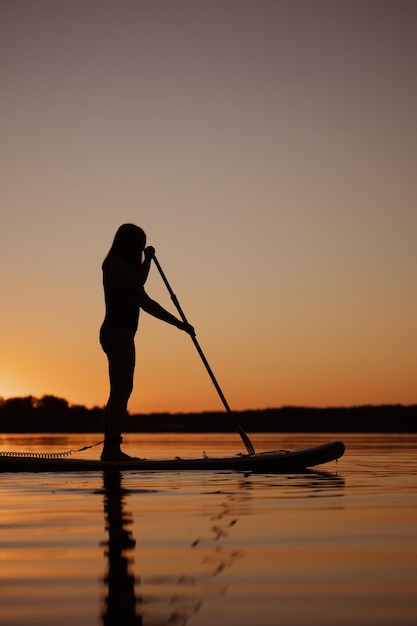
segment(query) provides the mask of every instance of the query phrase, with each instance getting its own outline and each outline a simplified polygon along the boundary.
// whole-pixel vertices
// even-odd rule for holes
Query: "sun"
[[[14,379],[0,371],[0,398],[6,399],[12,397],[17,397],[22,395],[22,389],[21,383],[18,379]],[[23,394],[24,395],[28,394]]]

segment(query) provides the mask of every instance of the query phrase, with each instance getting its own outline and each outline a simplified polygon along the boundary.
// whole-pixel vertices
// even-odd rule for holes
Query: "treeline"
[[[261,432],[324,432],[341,433],[345,432],[406,433],[417,433],[417,406],[389,405],[371,406],[324,408],[294,407],[271,408],[260,410],[251,410],[234,412],[235,417],[244,430],[250,433]],[[163,432],[167,431],[188,432],[233,432],[234,428],[232,421],[225,412],[204,412],[200,413],[134,415],[130,417],[128,430],[132,432]]]
[[[102,432],[104,424],[104,409],[96,407],[89,409],[81,405],[71,405],[67,400],[51,395],[45,395],[39,399],[32,396],[10,398],[6,399],[0,398],[0,432],[7,433],[25,433],[56,432],[60,433],[73,432]]]
[[[386,405],[370,406],[323,408],[295,407],[270,408],[261,410],[236,411],[235,416],[241,426],[248,432],[364,432],[413,433],[417,432],[417,405]],[[103,432],[104,424],[104,407],[87,408],[81,405],[72,405],[67,400],[50,395],[46,395],[39,399],[31,396],[0,399],[0,433],[30,433]],[[219,412],[134,414],[129,416],[126,431],[133,432],[233,432],[234,428],[232,421],[224,411]]]

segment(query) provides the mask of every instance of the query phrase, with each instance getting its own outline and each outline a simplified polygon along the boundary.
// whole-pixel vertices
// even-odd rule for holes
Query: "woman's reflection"
[[[203,596],[210,592],[207,588],[207,581],[212,580],[233,564],[241,555],[239,550],[230,550],[222,546],[222,540],[226,538],[230,529],[238,520],[231,515],[241,512],[250,498],[250,485],[244,480],[239,482],[238,495],[228,494],[218,494],[221,498],[220,508],[214,516],[207,520],[211,526],[208,535],[197,538],[188,547],[192,549],[202,549],[201,571],[192,574],[179,572],[175,575],[162,573],[148,576],[146,582],[149,590],[146,599],[143,590],[139,598],[136,592],[142,580],[134,577],[134,551],[136,543],[129,528],[133,521],[131,516],[125,509],[128,490],[122,487],[123,476],[118,470],[103,472],[103,496],[105,519],[105,528],[108,534],[108,540],[100,544],[105,547],[106,571],[103,580],[105,588],[104,606],[102,613],[102,626],[137,626],[145,624],[179,626],[183,626],[201,609]],[[226,588],[216,585],[212,590],[215,595],[224,593]],[[198,587],[201,583],[205,585],[204,591]]]
[[[105,555],[107,559],[107,570],[104,580],[107,591],[103,616],[103,626],[141,626],[143,623],[141,615],[136,613],[137,599],[135,595],[135,577],[131,570],[131,566],[133,562],[133,550],[136,544],[128,527],[132,522],[131,517],[124,509],[127,491],[121,487],[121,475],[119,470],[104,472],[103,476],[104,484],[104,507],[106,527],[108,534],[108,541],[101,544],[106,546]]]

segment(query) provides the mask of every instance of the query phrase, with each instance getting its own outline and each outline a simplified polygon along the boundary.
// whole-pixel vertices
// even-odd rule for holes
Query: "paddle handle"
[[[208,362],[194,334],[190,336],[205,367],[218,394],[222,402],[227,413],[232,420],[237,431],[240,435],[244,443],[249,454],[255,454],[254,448],[247,434],[239,424],[236,419],[220,387]],[[153,256],[153,260],[157,268],[175,306],[183,322],[187,324],[189,323],[181,307],[179,302],[170,285],[155,255]]]

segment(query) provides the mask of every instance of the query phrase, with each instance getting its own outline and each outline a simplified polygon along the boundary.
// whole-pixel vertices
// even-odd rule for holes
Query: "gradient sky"
[[[104,405],[108,394],[107,363],[97,341],[104,310],[100,266],[119,224],[130,220],[144,228],[232,408],[237,410],[292,405],[323,406],[417,402],[417,266],[416,115],[417,2],[411,0],[4,0],[0,3],[1,86],[1,222],[0,397],[53,394],[87,406]],[[222,410],[222,406],[190,339],[178,330],[142,314],[137,340],[138,360],[135,387],[129,407],[132,412]],[[148,280],[148,293],[175,312],[155,267]]]

